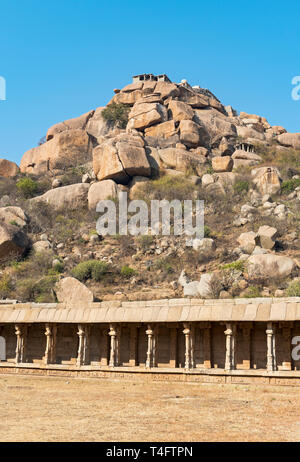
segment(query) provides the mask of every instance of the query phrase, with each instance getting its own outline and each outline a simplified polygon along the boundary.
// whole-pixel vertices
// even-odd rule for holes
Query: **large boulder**
[[[142,130],[146,128],[156,124],[167,120],[167,112],[165,107],[159,103],[142,102],[135,103],[129,114],[129,121],[127,127],[129,129],[135,129]]]
[[[47,142],[37,147],[31,149],[24,154],[21,160],[20,169],[22,173],[36,174],[37,175],[62,169],[65,167],[72,166],[78,162],[83,163],[91,160],[92,147],[88,135],[85,130],[77,129],[70,129],[57,134]]]
[[[194,121],[198,123],[199,125],[204,127],[209,135],[211,144],[216,144],[220,142],[223,138],[236,137],[237,134],[235,125],[232,123],[231,119],[227,117],[215,109],[211,108],[209,109],[199,109],[195,110],[195,114]]]
[[[65,303],[66,307],[79,308],[83,309],[87,304],[94,301],[94,297],[92,292],[82,283],[76,279],[72,277],[62,278],[56,285],[54,291],[55,289],[56,296],[59,303]]]
[[[15,225],[21,228],[25,227],[28,221],[28,218],[24,211],[19,207],[15,206],[9,206],[5,207],[1,207],[0,210],[0,222],[3,222],[8,225]]]
[[[190,105],[181,101],[171,100],[168,106],[169,109],[172,115],[172,119],[177,122],[177,121],[186,120],[192,120],[194,116],[194,112]]]
[[[98,137],[104,136],[114,129],[115,124],[113,121],[109,121],[103,118],[102,113],[102,111],[106,108],[104,107],[98,107],[95,111],[93,115],[88,121],[86,125],[86,130],[88,134],[93,136],[94,138],[98,139]]]
[[[165,99],[169,97],[175,97],[179,95],[179,90],[176,84],[162,81],[157,82],[157,83],[155,87],[155,93],[159,93],[162,99]]]
[[[253,178],[253,182],[258,190],[262,195],[267,195],[265,194],[272,195],[278,193],[281,189],[281,177],[279,171],[276,167],[262,167],[251,170],[251,174]]]
[[[256,238],[256,243],[260,245],[263,248],[269,250],[273,249],[278,232],[276,228],[266,225],[264,225],[259,228]]]
[[[45,193],[30,200],[31,203],[42,202],[48,203],[56,210],[62,210],[64,209],[75,210],[78,208],[82,208],[87,206],[88,202],[88,192],[91,185],[84,183],[75,184],[61,187],[50,190]]]
[[[6,159],[0,159],[0,176],[7,178],[13,177],[17,175],[18,174],[20,170],[17,164]]]
[[[241,234],[237,239],[238,242],[241,248],[245,253],[250,254],[254,251],[256,244],[256,233],[252,231],[250,232],[246,232]]]
[[[238,136],[243,138],[244,139],[253,139],[263,141],[266,139],[265,134],[258,131],[248,126],[237,126],[236,128]]]
[[[99,201],[109,199],[116,199],[118,191],[117,184],[112,180],[102,180],[104,181],[97,182],[92,184],[88,192],[88,206],[90,210],[95,210],[97,205]]]
[[[284,256],[280,256],[273,254],[264,254],[260,255],[254,255],[250,256],[247,262],[247,267],[248,273],[250,277],[260,278],[265,278],[273,280],[286,278],[291,275],[296,265],[292,259],[288,257]]]
[[[197,167],[201,168],[203,165],[202,156],[197,155],[183,149],[175,148],[167,148],[158,150],[158,154],[161,161],[164,167],[173,169],[178,170],[184,172],[191,167],[195,168],[197,171]]]
[[[93,110],[76,118],[70,119],[63,122],[58,123],[49,128],[47,132],[46,139],[48,141],[53,138],[57,134],[67,130],[73,129],[77,129],[84,130],[86,127],[89,120],[92,116],[93,116],[94,112]]]
[[[277,138],[278,142],[284,146],[291,147],[294,149],[300,149],[300,133],[284,133],[277,136]]]
[[[132,176],[151,176],[151,168],[145,152],[143,139],[139,136],[125,135],[120,135],[110,139],[95,148],[93,152],[93,167],[95,175],[99,181],[109,179],[116,181],[117,183],[128,184]]]
[[[149,137],[149,136],[158,138],[161,137],[165,138],[169,138],[176,134],[175,121],[171,120],[146,128],[145,131],[145,136]]]
[[[29,240],[27,236],[23,230],[19,226],[12,224],[6,224],[3,220],[0,224],[0,261],[4,261],[7,259],[22,255],[29,246]]]
[[[199,127],[196,123],[191,120],[181,120],[180,123],[179,127],[180,131],[180,140],[182,143],[188,147],[197,147],[200,143],[200,132]]]
[[[212,167],[215,172],[231,172],[231,171],[233,167],[233,161],[230,156],[218,156],[212,158]]]

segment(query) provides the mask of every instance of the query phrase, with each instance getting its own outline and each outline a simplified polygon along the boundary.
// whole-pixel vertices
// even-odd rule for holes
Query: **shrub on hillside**
[[[71,273],[76,278],[80,281],[83,282],[91,278],[96,281],[100,281],[108,270],[108,264],[104,262],[96,260],[89,260],[84,262],[79,263],[76,267],[74,267]]]
[[[104,109],[101,114],[104,119],[110,122],[112,122],[116,123],[119,127],[125,129],[128,122],[128,116],[130,108],[127,106],[123,104],[118,104],[113,102]]]
[[[290,283],[289,286],[286,291],[286,295],[289,297],[300,297],[300,281],[294,281]]]
[[[24,177],[19,180],[16,184],[18,190],[21,195],[25,198],[30,198],[34,196],[38,190],[38,183],[30,178],[28,177]]]
[[[132,268],[126,265],[124,265],[121,269],[121,276],[125,278],[129,278],[136,274],[136,271]]]
[[[292,179],[284,181],[283,180],[281,187],[282,191],[284,194],[288,194],[292,192],[298,187],[300,186],[300,179]]]

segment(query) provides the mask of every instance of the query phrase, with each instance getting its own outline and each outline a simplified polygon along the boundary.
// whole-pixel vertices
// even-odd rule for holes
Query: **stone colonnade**
[[[244,341],[241,348],[243,355],[243,369],[250,369],[251,347],[250,343],[251,327],[249,323],[223,322],[225,350],[224,367],[225,371],[230,371],[236,369],[236,354],[239,347],[237,343],[237,326],[239,328]],[[122,347],[121,323],[109,323],[104,330],[108,340],[107,350],[108,366],[112,368],[120,366],[121,351]],[[159,323],[150,323],[145,325],[145,356],[144,360],[145,368],[149,369],[157,366],[157,356],[160,346],[160,340],[158,335]],[[197,345],[195,341],[195,323],[190,322],[176,323],[184,337],[184,370],[195,369],[195,349]],[[78,347],[76,363],[78,367],[90,364],[90,340],[91,324],[81,323],[77,325]],[[266,369],[270,372],[277,370],[276,357],[276,323],[267,321],[265,333],[266,355]],[[51,323],[43,323],[46,340],[46,345],[43,361],[45,366],[56,363],[57,328],[59,324]],[[26,356],[28,337],[28,326],[24,324],[15,324],[16,345],[15,364],[26,363]],[[206,352],[203,364],[205,370],[213,367],[210,354],[211,344],[211,335],[210,328],[212,323],[202,322],[203,340],[202,349]],[[176,354],[178,346],[176,342],[176,332],[170,334],[170,348],[169,367],[176,368]],[[284,344],[289,352],[291,340],[291,328],[288,324],[282,328]],[[129,350],[134,352],[136,339],[134,333],[130,335]],[[291,361],[287,360],[283,365],[283,370],[291,370]],[[136,366],[136,360],[131,356],[128,366]],[[130,326],[131,334],[135,327]]]

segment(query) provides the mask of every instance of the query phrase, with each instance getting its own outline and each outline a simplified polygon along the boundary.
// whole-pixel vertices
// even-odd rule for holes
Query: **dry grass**
[[[131,381],[107,379],[84,379],[0,376],[0,441],[154,441],[172,442],[179,441],[187,442],[204,441],[300,441],[299,388],[279,386],[275,387],[260,385],[235,385],[149,382],[145,383]]]

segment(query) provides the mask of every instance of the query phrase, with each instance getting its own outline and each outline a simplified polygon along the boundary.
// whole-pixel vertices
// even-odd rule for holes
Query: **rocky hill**
[[[209,90],[189,85],[185,80],[178,84],[171,82],[167,76],[147,75],[135,76],[133,82],[121,90],[117,89],[106,107],[100,107],[76,118],[61,122],[49,128],[44,141],[24,154],[19,167],[8,160],[0,159],[0,252],[1,266],[0,297],[45,302],[56,300],[57,281],[65,277],[75,277],[87,285],[98,299],[138,299],[186,296],[231,298],[243,297],[300,295],[300,133],[288,133],[282,126],[271,126],[264,117],[243,112],[239,114],[230,106],[224,106]],[[205,236],[203,240],[194,239],[192,247],[186,247],[186,238],[175,236],[99,236],[96,231],[96,205],[99,200],[110,198],[116,199],[119,191],[128,191],[130,199],[203,199],[205,203]]]

